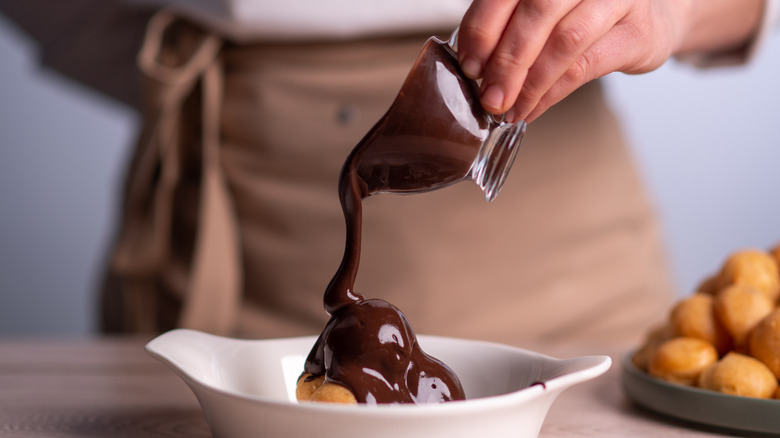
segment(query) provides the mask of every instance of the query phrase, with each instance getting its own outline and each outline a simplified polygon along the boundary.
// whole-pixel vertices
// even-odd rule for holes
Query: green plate
[[[774,435],[780,435],[780,400],[772,400],[735,396],[697,388],[673,384],[656,378],[637,368],[631,361],[633,351],[624,357],[621,364],[622,370],[622,385],[627,396],[636,403],[656,412],[673,417],[701,424],[754,433]]]

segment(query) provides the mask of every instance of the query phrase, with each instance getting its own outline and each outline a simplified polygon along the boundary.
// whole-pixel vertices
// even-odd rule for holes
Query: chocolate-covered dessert
[[[312,380],[321,375],[325,375],[325,383],[335,383],[343,386],[351,391],[357,402],[373,404],[380,403],[435,403],[466,398],[456,376],[446,365],[422,351],[410,324],[401,311],[387,301],[376,299],[361,299],[343,306],[333,314],[307,360],[305,369],[309,376],[305,377]]]

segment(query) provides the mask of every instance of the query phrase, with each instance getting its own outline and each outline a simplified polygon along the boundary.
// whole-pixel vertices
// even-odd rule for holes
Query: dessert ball
[[[699,293],[711,295],[715,295],[720,289],[720,280],[719,275],[715,274],[710,276],[706,278],[700,283],[696,289],[696,293]]]
[[[345,388],[360,404],[435,403],[466,399],[463,388],[454,371],[442,362],[423,351],[406,316],[392,304],[380,299],[361,299],[343,305],[335,310],[313,347],[304,365],[304,371],[314,376],[325,376],[324,384],[312,394],[311,400],[316,401],[325,396],[317,393],[322,391],[330,396],[343,393],[341,388],[327,387],[332,384]],[[344,397],[338,396],[339,400],[350,399],[344,392]]]
[[[723,288],[714,299],[714,308],[718,319],[723,325],[733,340],[736,348],[743,352],[749,332],[765,317],[774,310],[774,304],[766,295],[754,287],[746,284],[736,284]]]
[[[774,259],[779,268],[780,266],[780,243],[770,250],[770,253]]]
[[[712,343],[721,355],[729,351],[731,347],[731,337],[721,322],[716,316],[714,304],[716,299],[712,295],[697,293],[678,302],[671,311],[670,320],[676,336],[698,338]]]
[[[744,250],[733,253],[726,261],[719,274],[720,289],[733,284],[740,284],[753,286],[767,296],[772,303],[776,303],[780,292],[780,275],[778,271],[778,265],[769,253],[758,250]]]
[[[705,368],[718,360],[718,353],[714,346],[710,343],[701,339],[688,337],[678,337],[664,342],[651,357],[648,367],[649,374],[667,381],[684,385],[695,385],[701,373]]]
[[[653,329],[648,333],[642,346],[632,357],[633,364],[638,368],[644,371],[648,370],[650,359],[655,353],[659,346],[668,340],[674,337],[674,329],[670,324],[666,324]]]
[[[720,360],[706,368],[701,374],[698,383],[700,387],[728,394],[741,396],[761,398],[773,398],[778,390],[778,381],[772,372],[760,361],[749,356],[734,352],[730,352]]]
[[[751,333],[749,339],[749,350],[751,355],[765,364],[773,373],[780,380],[780,308],[777,308],[758,323]]]
[[[297,382],[296,391],[296,397],[298,401],[306,401],[349,404],[357,404],[357,400],[352,392],[344,386],[329,382],[325,382],[325,376],[314,376],[309,373],[303,373]]]
[[[341,385],[334,383],[326,382],[314,391],[309,401],[318,402],[334,403],[345,404],[357,404],[357,400],[354,394],[347,388]]]
[[[325,376],[314,376],[309,373],[303,373],[299,378],[296,385],[296,397],[298,401],[309,401],[312,395],[324,382]]]

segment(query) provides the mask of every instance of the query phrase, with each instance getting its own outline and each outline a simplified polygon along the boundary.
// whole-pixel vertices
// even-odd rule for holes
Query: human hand
[[[690,2],[682,0],[474,0],[462,21],[458,37],[459,60],[466,74],[475,78],[482,78],[481,101],[486,110],[497,114],[505,112],[509,122],[523,119],[529,122],[585,83],[614,71],[629,73],[643,73],[659,68],[680,46],[685,30],[685,19]]]
[[[508,121],[524,120],[531,122],[547,109],[587,82],[615,71],[635,74],[653,71],[673,55],[700,53],[714,54],[744,51],[761,25],[766,0],[474,0],[462,21],[459,33],[459,60],[467,75],[482,79],[482,103],[486,110],[497,114],[506,112]]]

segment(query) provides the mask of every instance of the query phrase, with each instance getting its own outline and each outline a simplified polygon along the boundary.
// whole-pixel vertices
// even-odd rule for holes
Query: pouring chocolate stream
[[[487,200],[492,200],[500,189],[512,164],[525,131],[525,123],[512,124],[500,122],[482,109],[476,84],[462,73],[454,55],[454,37],[449,44],[432,37],[426,43],[390,109],[351,152],[342,169],[339,181],[339,197],[346,222],[346,243],[342,262],[324,294],[324,307],[331,317],[307,358],[304,371],[314,378],[324,375],[327,382],[340,384],[351,390],[360,403],[426,403],[465,399],[465,395],[459,381],[450,368],[421,350],[411,325],[403,313],[391,304],[379,299],[367,299],[353,289],[360,262],[363,200],[375,194],[390,193],[419,193],[445,187],[463,180],[473,180],[482,188]]]

